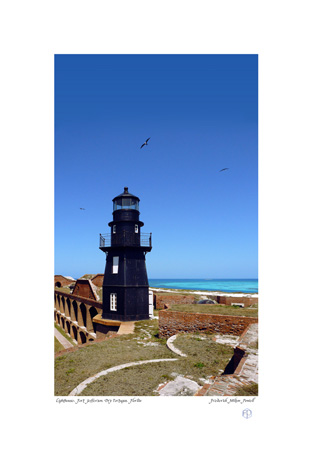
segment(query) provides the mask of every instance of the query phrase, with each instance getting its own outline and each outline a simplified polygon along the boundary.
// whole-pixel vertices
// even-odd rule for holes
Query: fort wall
[[[74,340],[79,344],[101,339],[104,335],[99,329],[94,321],[94,317],[101,313],[102,307],[102,302],[86,298],[55,290],[54,295],[54,318],[56,323]]]
[[[194,295],[190,294],[185,294],[163,293],[159,293],[155,292],[154,305],[155,309],[159,310],[164,309],[169,307],[170,309],[170,304],[178,303],[181,304],[193,304],[195,300]],[[208,295],[203,292],[203,296],[207,296],[207,298],[215,301],[219,304],[227,305],[238,304],[244,304],[244,307],[248,307],[254,304],[258,304],[258,297],[238,296]]]
[[[168,338],[175,334],[182,332],[210,332],[220,334],[241,335],[250,324],[258,323],[258,318],[241,316],[218,315],[197,313],[172,311],[168,310],[159,310],[159,337],[164,338]]]
[[[71,284],[75,282],[75,280],[69,279],[61,275],[55,275],[54,278],[54,282],[55,286],[62,287]]]

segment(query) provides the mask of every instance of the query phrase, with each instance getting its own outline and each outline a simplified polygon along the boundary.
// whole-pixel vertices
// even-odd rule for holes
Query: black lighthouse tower
[[[149,287],[145,259],[146,253],[151,251],[151,233],[147,234],[141,233],[141,228],[144,224],[139,218],[139,198],[129,193],[128,188],[124,186],[124,192],[113,199],[113,220],[108,224],[112,230],[110,234],[100,234],[100,249],[106,253],[106,264],[103,285],[103,304],[102,319],[129,321],[149,319]]]

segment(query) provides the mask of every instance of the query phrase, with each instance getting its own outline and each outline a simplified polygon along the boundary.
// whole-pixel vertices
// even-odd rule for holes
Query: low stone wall
[[[251,317],[237,316],[218,315],[194,313],[165,310],[159,310],[159,337],[164,338],[168,338],[177,333],[182,332],[186,332],[209,331],[213,333],[237,335],[241,335],[243,332],[250,324],[258,322],[258,318]]]
[[[157,311],[158,310],[164,309],[170,307],[171,304],[179,303],[180,304],[190,304],[194,303],[194,296],[190,295],[180,295],[182,294],[177,295],[169,293],[155,293],[154,291],[154,307]]]
[[[243,303],[244,307],[248,307],[252,305],[253,304],[257,304],[258,302],[258,297],[246,297],[226,296],[221,296],[217,295],[219,296],[211,296],[211,299],[215,299],[219,304],[229,305],[237,303]]]
[[[198,300],[203,298],[191,294],[187,295],[168,293],[160,293],[154,292],[154,308],[157,310],[165,309],[166,308],[170,308],[170,305],[175,303],[184,304],[193,304],[198,298]],[[237,296],[210,295],[203,292],[203,296],[207,296],[207,298],[211,299],[217,302],[218,304],[229,305],[237,303],[243,303],[244,307],[248,307],[252,305],[258,303],[258,297],[249,297],[245,296],[241,297]]]

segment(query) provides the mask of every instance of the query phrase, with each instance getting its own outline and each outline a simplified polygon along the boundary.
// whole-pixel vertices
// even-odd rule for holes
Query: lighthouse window
[[[139,232],[137,223],[135,226],[135,233],[138,233]]]
[[[126,197],[124,198],[118,198],[114,201],[113,208],[114,212],[115,210],[126,209],[132,209],[139,210],[139,203],[137,199],[135,198]]]
[[[114,257],[113,258],[113,266],[112,273],[114,274],[118,274],[119,258],[118,256]]]
[[[116,225],[113,225],[113,234],[117,233],[116,232]]]
[[[117,293],[111,293],[110,296],[110,310],[113,311],[117,311]]]

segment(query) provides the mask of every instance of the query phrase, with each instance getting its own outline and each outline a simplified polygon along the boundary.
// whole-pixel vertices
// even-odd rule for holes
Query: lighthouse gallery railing
[[[113,241],[111,233],[105,234],[100,234],[100,247],[124,246],[135,246],[148,247],[152,247],[152,233],[140,233],[140,237],[138,234],[132,233],[125,231],[119,233],[113,234]]]

